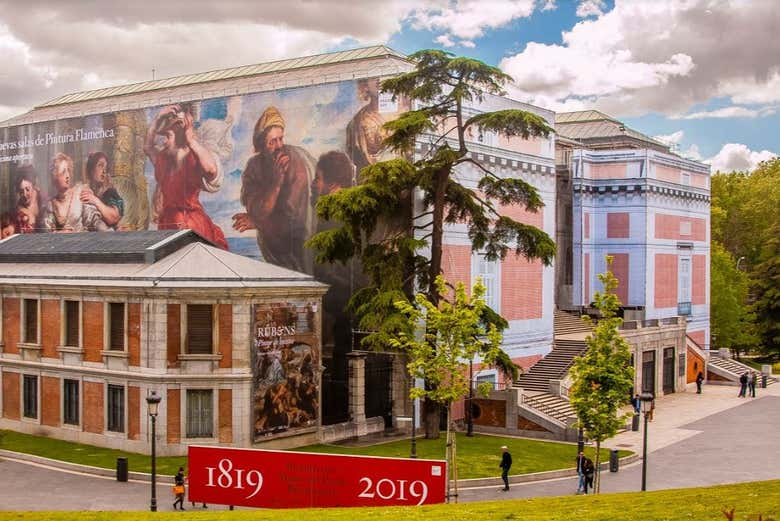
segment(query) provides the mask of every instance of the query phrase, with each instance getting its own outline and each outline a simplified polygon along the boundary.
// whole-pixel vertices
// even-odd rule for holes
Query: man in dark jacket
[[[701,394],[702,392],[702,384],[704,380],[704,376],[702,372],[700,371],[699,371],[696,378],[697,394]]]
[[[746,397],[747,386],[748,382],[748,373],[746,372],[741,375],[739,380],[740,384],[740,390],[738,396],[739,397]]]
[[[512,458],[507,446],[502,446],[502,457],[501,462],[499,466],[502,470],[501,476],[504,483],[503,491],[508,491],[509,487],[508,474],[512,464]]]

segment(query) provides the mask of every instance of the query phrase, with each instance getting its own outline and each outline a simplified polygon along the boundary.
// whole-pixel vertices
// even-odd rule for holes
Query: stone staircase
[[[554,336],[556,337],[573,333],[590,332],[591,328],[580,317],[565,311],[559,310],[555,310],[554,317]]]
[[[755,371],[758,373],[754,368],[730,358],[711,353],[708,362],[708,371],[718,375],[736,383],[738,383],[741,375],[746,372]],[[776,382],[775,378],[771,376],[767,378],[767,386]],[[761,376],[759,373],[758,380],[758,385],[761,386]]]
[[[555,340],[553,350],[515,381],[514,386],[519,387],[525,391],[550,392],[550,379],[563,379],[572,365],[575,357],[582,355],[588,347],[583,340]]]
[[[569,427],[577,420],[576,415],[568,400],[562,398],[549,393],[535,393],[531,394],[524,394],[521,399],[521,404],[531,408],[541,413],[558,421],[565,427]]]

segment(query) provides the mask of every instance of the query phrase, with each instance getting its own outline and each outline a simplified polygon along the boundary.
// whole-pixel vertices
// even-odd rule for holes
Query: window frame
[[[81,380],[70,378],[62,378],[62,425],[66,427],[77,427],[81,425],[81,419],[82,415],[81,406]],[[75,391],[76,395],[75,400],[75,409],[76,421],[74,422],[68,421],[68,413],[69,411],[67,395],[68,383],[75,383]]]
[[[181,430],[184,434],[183,438],[195,440],[212,440],[216,439],[217,426],[216,424],[217,414],[216,416],[217,409],[216,398],[218,394],[214,388],[208,387],[193,387],[191,388],[186,388],[182,394],[183,401],[182,408],[184,412],[182,416],[183,425]],[[190,396],[191,395],[209,393],[210,399],[206,402],[210,404],[210,417],[209,428],[210,432],[208,435],[195,432],[190,429],[191,425],[190,406]],[[201,426],[206,425],[201,417],[200,422]]]
[[[61,304],[61,346],[65,347],[78,348],[82,346],[83,337],[82,333],[83,307],[81,300],[69,299],[62,299]],[[68,308],[70,304],[76,304],[78,307],[76,315],[76,342],[71,342],[72,338],[70,336],[71,316]]]
[[[41,335],[40,328],[40,298],[25,298],[27,297],[21,299],[21,308],[20,312],[21,316],[21,327],[20,336],[23,344],[40,345],[40,339]],[[29,318],[28,302],[35,302],[35,307],[36,319],[35,332],[36,336],[35,341],[31,341],[28,337],[28,332],[29,326],[28,322]]]
[[[198,357],[205,356],[207,357],[216,355],[216,349],[218,345],[218,324],[216,315],[218,312],[218,304],[214,303],[199,303],[190,303],[182,304],[181,309],[181,345],[180,354],[187,356],[193,356]],[[190,350],[190,343],[191,337],[189,320],[191,319],[190,306],[209,306],[210,310],[211,320],[210,324],[211,330],[211,345],[209,352],[194,352]]]
[[[484,252],[474,252],[472,256],[471,271],[471,287],[473,287],[477,277],[481,277],[486,290],[484,298],[486,304],[497,313],[501,314],[501,285],[502,263],[500,259],[493,261],[486,261]],[[485,273],[480,266],[490,264],[494,266],[493,281],[494,283],[492,287],[486,283]],[[495,288],[495,291],[490,291]]]
[[[22,373],[22,384],[21,417],[25,420],[39,421],[40,417],[40,379],[38,375],[28,374]],[[32,397],[34,398],[34,416],[28,415],[29,408],[28,403],[29,398],[28,389],[33,391]],[[34,385],[28,386],[29,379],[34,379]]]
[[[115,353],[126,352],[128,347],[128,303],[124,301],[107,301],[104,305],[104,351]],[[122,348],[115,348],[113,342],[113,323],[112,306],[119,305],[123,306],[122,313]]]
[[[123,384],[118,384],[106,383],[105,413],[106,417],[105,431],[117,434],[126,434],[127,420],[127,406],[126,402],[127,398],[126,386]],[[113,428],[116,427],[111,419],[115,416],[112,411],[112,405],[117,405],[112,398],[112,390],[121,391],[121,399],[118,403],[120,415],[120,424],[119,429]]]

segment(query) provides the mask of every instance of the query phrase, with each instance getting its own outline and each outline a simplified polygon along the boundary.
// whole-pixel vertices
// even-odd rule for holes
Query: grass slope
[[[576,447],[570,444],[515,438],[508,438],[475,434],[472,438],[458,433],[457,440],[457,451],[459,478],[463,479],[489,477],[497,477],[500,473],[498,466],[500,461],[502,445],[507,445],[513,458],[512,475],[563,469],[575,467]],[[331,454],[348,454],[406,458],[410,454],[410,440],[400,440],[366,447],[347,447],[336,445],[315,445],[294,449],[298,451],[326,453]],[[435,440],[417,439],[417,458],[430,459],[445,459],[445,436]],[[610,451],[602,450],[601,461],[608,461]],[[586,454],[592,458],[595,452],[593,448],[586,448]],[[632,454],[628,451],[620,451],[620,457]]]
[[[115,513],[95,512],[73,513],[68,512],[0,513],[0,520],[33,521],[86,520],[109,521],[122,521],[142,519],[171,520],[226,520],[235,521],[250,520],[297,521],[306,520],[331,521],[347,519],[351,521],[373,521],[379,519],[383,521],[469,521],[480,520],[555,521],[677,521],[726,519],[721,509],[735,509],[734,520],[758,519],[758,514],[765,521],[780,514],[780,480],[701,488],[638,493],[608,494],[597,496],[574,496],[470,503],[466,504],[413,507],[334,509],[305,509],[281,511],[248,511],[147,513],[141,512]]]

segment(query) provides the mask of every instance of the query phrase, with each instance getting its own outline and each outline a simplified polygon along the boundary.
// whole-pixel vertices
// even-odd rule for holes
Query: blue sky
[[[687,156],[710,162],[716,170],[749,169],[780,151],[778,132],[780,96],[780,11],[775,0],[360,0],[290,0],[283,2],[233,0],[229,3],[137,0],[132,3],[59,2],[28,0],[23,11],[16,8],[14,0],[0,0],[0,50],[5,58],[4,73],[0,73],[0,120],[25,112],[37,104],[66,93],[148,80],[153,72],[160,78],[382,43],[406,53],[433,46],[485,60],[513,76],[517,85],[509,90],[512,97],[557,111],[599,109],[647,134],[663,137]]]

